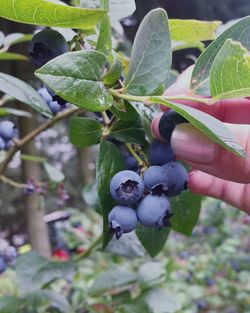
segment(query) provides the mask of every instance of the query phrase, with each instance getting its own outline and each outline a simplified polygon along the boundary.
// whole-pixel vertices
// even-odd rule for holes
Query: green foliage
[[[71,103],[73,103],[79,107],[85,109],[92,111],[102,111],[108,109],[112,104],[112,97],[106,89],[102,81],[104,73],[104,69],[107,63],[105,55],[99,52],[93,51],[79,51],[75,52],[66,53],[50,61],[38,70],[36,72],[37,77],[42,80],[61,97]]]
[[[97,187],[99,198],[101,208],[103,217],[103,247],[106,247],[113,235],[109,233],[108,226],[108,215],[109,213],[115,205],[115,203],[111,196],[109,189],[109,185],[112,177],[119,171],[123,169],[124,166],[122,157],[120,152],[116,146],[110,142],[105,141],[101,141],[97,162],[96,171]]]
[[[173,230],[177,231],[187,236],[191,236],[194,228],[198,221],[200,212],[201,206],[202,197],[195,195],[188,191],[184,191],[177,197],[171,198],[171,206],[175,215],[171,220]]]
[[[238,42],[232,41],[231,39],[227,39],[223,46],[215,58],[211,68],[210,82],[210,86],[211,94],[216,100],[230,98],[238,98],[248,96],[250,92],[250,84],[248,79],[250,72],[250,58],[246,49]],[[226,79],[231,76],[230,80]]]
[[[158,102],[173,109],[178,113],[183,116],[202,132],[212,140],[228,150],[239,156],[243,158],[245,157],[245,152],[242,146],[238,143],[234,137],[233,133],[225,125],[215,118],[201,111],[191,107],[185,105],[172,103],[166,101],[159,97],[150,97],[150,101]]]
[[[74,263],[70,262],[63,262],[52,261],[45,258],[41,256],[34,251],[31,251],[19,257],[16,267],[17,277],[21,292],[24,293],[33,292],[40,289],[43,286],[47,284],[56,279],[61,278],[71,277],[74,273],[75,269]]]
[[[191,88],[195,94],[201,94],[205,96],[210,95],[209,88],[209,77],[212,65],[216,56],[217,55],[227,39],[230,39],[241,42],[243,46],[245,46],[248,50],[250,47],[249,45],[248,34],[250,26],[250,17],[245,17],[227,29],[209,45],[207,49],[201,54],[197,61],[192,75]]]
[[[7,19],[23,23],[56,27],[76,28],[83,29],[90,29],[98,23],[100,17],[106,12],[102,10],[90,9],[75,8],[68,6],[51,2],[46,0],[17,0],[19,1],[11,0],[3,0],[1,3],[1,7],[0,16]]]
[[[102,125],[97,121],[93,119],[80,117],[75,117],[70,120],[70,123],[69,128],[70,132],[69,136],[72,143],[73,144],[79,148],[87,147],[98,143],[100,140],[102,136]]]
[[[51,117],[51,112],[48,108],[48,107],[46,103],[32,87],[23,81],[17,78],[4,73],[0,73],[0,91],[1,91],[14,98],[24,103],[25,103],[35,110],[42,114],[46,116]]]
[[[128,73],[125,82],[125,88],[128,93],[135,95],[153,95],[164,82],[168,74],[171,64],[172,57],[171,50],[171,45],[167,15],[165,11],[161,9],[157,9],[150,12],[141,23],[134,41]]]
[[[169,233],[169,229],[167,228],[158,229],[151,227],[145,227],[141,225],[136,229],[136,233],[138,237],[138,238],[144,247],[151,257],[155,257],[163,248],[167,240]]]
[[[64,174],[58,169],[55,167],[46,162],[44,164],[44,168],[50,180],[51,181],[55,183],[59,183],[63,181],[65,178]]]
[[[216,21],[210,22],[194,20],[190,20],[170,19],[169,24],[171,39],[173,41],[173,49],[178,50],[185,45],[188,47],[203,47],[201,42],[215,39],[215,32],[221,23],[222,22]]]

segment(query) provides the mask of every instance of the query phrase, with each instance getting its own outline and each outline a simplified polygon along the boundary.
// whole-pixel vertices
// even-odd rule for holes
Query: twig
[[[1,175],[0,178],[1,181],[7,184],[12,186],[13,187],[22,189],[25,188],[26,184],[20,183],[17,182],[5,176]]]
[[[46,130],[55,124],[76,112],[80,109],[75,107],[70,109],[69,109],[59,114],[52,119],[46,122],[35,129],[20,140],[16,141],[16,144],[10,149],[0,167],[0,176],[4,173],[7,168],[8,164],[9,164],[16,153],[20,148],[35,138],[37,135]]]

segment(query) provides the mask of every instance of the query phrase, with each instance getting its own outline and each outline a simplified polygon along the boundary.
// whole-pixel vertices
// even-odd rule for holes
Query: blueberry
[[[6,146],[6,143],[2,137],[0,137],[0,151],[3,150],[5,150]]]
[[[29,49],[29,54],[35,66],[40,67],[52,59],[68,51],[68,46],[66,41],[64,37],[58,32],[54,30],[50,29],[45,29],[35,34],[30,42]]]
[[[10,121],[4,121],[0,123],[0,135],[5,141],[9,141],[16,137],[18,137],[19,132],[18,131],[14,123]]]
[[[5,258],[6,257],[0,256],[0,273],[2,273],[7,269],[8,265]]]
[[[51,111],[54,115],[61,111],[65,108],[66,101],[55,95],[49,88],[45,86],[37,90],[40,95],[46,102]]]
[[[187,120],[179,114],[177,113],[173,110],[169,110],[163,114],[160,120],[159,127],[159,131],[162,137],[163,138],[168,142],[170,143],[171,136],[173,131],[176,126],[177,125],[181,123],[188,123],[188,120]]]
[[[160,166],[165,164],[166,163],[171,162],[175,160],[175,155],[169,143],[163,143],[158,140],[154,139],[151,144],[150,146],[149,155],[150,164],[153,165],[158,165]]]
[[[186,189],[187,189],[188,179],[188,175],[187,171],[184,166],[179,163],[175,162],[171,162],[164,165],[163,168],[165,172],[168,177],[169,181],[167,196],[172,197],[179,195],[180,193]]]
[[[51,89],[47,86],[45,87],[52,98],[52,101],[54,101],[58,102],[61,106],[66,106],[64,105],[68,102],[66,101],[59,96]]]
[[[208,308],[208,302],[206,300],[200,299],[202,300],[198,300],[196,303],[198,310],[204,310]]]
[[[170,226],[169,217],[170,219],[173,215],[170,208],[170,204],[167,198],[163,196],[149,195],[148,195],[142,199],[140,203],[137,211],[137,215],[139,220],[142,225],[149,227],[156,227],[160,228],[164,226]]]
[[[115,233],[117,239],[119,239],[123,233],[128,233],[132,231],[136,228],[137,222],[137,216],[135,211],[131,208],[126,206],[118,205],[116,205],[109,214],[108,218],[110,231]]]
[[[45,86],[42,87],[37,90],[37,91],[42,98],[44,99],[47,104],[52,101],[52,97]]]
[[[162,194],[166,194],[166,193],[168,189],[168,182],[169,184],[168,177],[163,167],[159,166],[151,166],[145,171],[144,176],[144,181],[145,185],[148,189],[152,191],[153,194],[157,194],[158,195]]]
[[[125,168],[128,170],[137,171],[139,168],[138,163],[135,158],[131,155],[128,155],[124,157]]]
[[[113,198],[117,203],[127,205],[131,205],[135,203],[140,199],[142,198],[144,191],[144,187],[145,189],[144,183],[140,176],[136,173],[132,171],[128,170],[124,170],[119,172],[112,177],[110,184],[110,191]]]

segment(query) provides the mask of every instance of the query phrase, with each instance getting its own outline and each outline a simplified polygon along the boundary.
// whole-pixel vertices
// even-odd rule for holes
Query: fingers
[[[246,160],[238,157],[215,143],[190,124],[181,124],[175,128],[171,138],[171,144],[177,158],[184,160],[194,168],[219,178],[240,183],[250,183],[250,125],[245,125],[227,124],[227,127],[230,128],[236,139],[246,151],[247,155]]]
[[[186,100],[178,101],[178,103],[189,105],[215,117],[220,120],[228,123],[243,124],[250,124],[250,98],[240,98],[238,99],[232,99],[222,100],[212,105],[208,105],[201,103],[196,103]],[[190,66],[180,75],[175,83],[166,90],[165,95],[190,95],[190,85],[191,77],[194,66]],[[169,109],[165,106],[161,106],[162,110],[165,111]]]
[[[189,175],[189,187],[192,192],[220,199],[244,211],[250,215],[250,184],[243,184],[227,181],[213,176],[200,171],[192,171]]]

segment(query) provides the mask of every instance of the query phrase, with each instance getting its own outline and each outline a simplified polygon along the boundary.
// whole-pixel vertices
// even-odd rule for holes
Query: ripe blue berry
[[[110,231],[115,233],[117,239],[119,239],[123,233],[128,233],[132,231],[136,228],[137,222],[137,216],[135,211],[131,208],[126,206],[118,205],[116,205],[109,214],[108,218]]]
[[[4,256],[0,256],[0,275],[2,273],[7,269],[8,265]]]
[[[64,37],[58,32],[54,30],[50,29],[45,29],[35,34],[30,42],[29,49],[29,54],[35,66],[40,67],[52,59],[68,51],[68,46],[66,41]]]
[[[163,166],[165,172],[168,177],[169,181],[167,196],[172,197],[179,195],[180,193],[186,189],[187,189],[188,177],[188,173],[184,166],[179,163],[175,162],[171,162],[166,164]]]
[[[158,195],[162,194],[166,194],[166,193],[168,189],[168,185],[169,181],[168,182],[168,177],[165,172],[163,167],[159,166],[151,166],[145,171],[144,176],[144,181],[145,185],[148,189],[152,191],[153,194],[157,194]]]
[[[150,164],[153,165],[158,165],[160,166],[165,164],[169,162],[171,162],[175,160],[175,155],[169,143],[165,143],[161,142],[158,140],[154,139],[151,144],[150,146],[149,155]]]
[[[117,203],[127,205],[131,205],[137,202],[143,195],[145,186],[143,181],[140,176],[136,173],[132,171],[128,170],[124,170],[119,172],[112,177],[110,184],[110,191],[113,198]]]
[[[65,100],[61,99],[61,98],[56,96],[51,90],[46,87],[43,87],[37,90],[40,95],[46,102],[52,113],[55,115],[59,112],[63,110],[66,106],[64,105],[66,104]],[[52,96],[52,92],[53,94],[55,96]]]
[[[131,155],[128,155],[124,157],[124,161],[125,167],[127,170],[137,171],[139,168],[138,163],[135,158]]]
[[[160,228],[164,226],[171,226],[169,220],[173,215],[170,208],[170,204],[167,198],[163,196],[152,195],[148,195],[142,199],[140,203],[137,211],[137,215],[139,220],[142,225],[149,227],[156,227]]]
[[[2,137],[0,137],[0,151],[3,150],[5,150],[6,146],[6,143]]]
[[[0,135],[5,141],[9,141],[18,136],[19,133],[14,123],[10,121],[4,121],[0,123]]]
[[[173,131],[176,126],[177,125],[181,123],[188,123],[188,120],[187,120],[179,114],[177,113],[173,110],[168,110],[170,111],[165,112],[162,116],[159,123],[159,131],[162,137],[163,138],[168,142],[170,143],[171,136]]]

